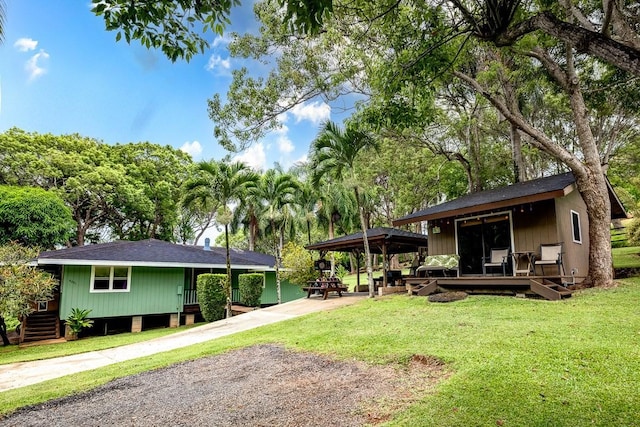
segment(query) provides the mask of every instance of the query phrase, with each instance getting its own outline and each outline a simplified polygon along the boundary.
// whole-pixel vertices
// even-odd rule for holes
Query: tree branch
[[[525,35],[538,30],[568,43],[572,43],[578,52],[589,54],[635,75],[640,75],[640,50],[614,40],[599,32],[591,31],[580,26],[562,21],[549,12],[543,12],[519,23],[504,32],[492,34],[474,34],[479,38],[493,42],[497,46],[506,46],[514,44],[517,40]]]

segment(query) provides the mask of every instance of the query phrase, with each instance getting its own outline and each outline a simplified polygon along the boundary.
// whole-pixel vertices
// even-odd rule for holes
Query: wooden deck
[[[409,277],[404,279],[410,294],[423,296],[438,292],[455,291],[462,291],[472,294],[487,294],[508,295],[526,297],[540,297],[550,300],[559,300],[571,297],[572,291],[562,285],[572,281],[572,277],[552,276],[473,276],[464,277]]]

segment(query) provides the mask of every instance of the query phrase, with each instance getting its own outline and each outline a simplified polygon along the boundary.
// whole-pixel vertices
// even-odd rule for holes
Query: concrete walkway
[[[177,333],[147,341],[109,349],[44,360],[0,365],[0,392],[35,384],[44,381],[98,368],[120,362],[147,356],[208,341],[235,333],[293,318],[310,313],[329,310],[354,303],[366,298],[366,294],[346,293],[341,297],[333,296],[324,301],[319,297],[305,298],[239,315],[231,318],[210,323]]]

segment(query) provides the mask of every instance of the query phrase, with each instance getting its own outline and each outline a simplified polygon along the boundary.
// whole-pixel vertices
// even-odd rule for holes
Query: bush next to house
[[[226,279],[226,275],[222,274],[200,274],[197,279],[197,294],[201,312],[205,320],[210,322],[223,319],[225,314],[226,296],[225,287]]]
[[[260,306],[264,278],[263,274],[253,273],[248,274],[239,274],[239,284],[240,302],[244,305],[251,307],[255,307]]]
[[[317,272],[314,271],[314,267],[313,260],[309,252],[303,247],[293,242],[288,242],[284,247],[282,253],[282,262],[284,269],[282,272],[282,278],[289,281],[290,283],[299,285],[300,286],[305,286],[308,280],[315,280]]]

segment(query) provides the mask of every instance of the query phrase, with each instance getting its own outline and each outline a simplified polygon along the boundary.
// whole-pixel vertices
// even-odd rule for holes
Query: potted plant
[[[73,308],[68,316],[65,321],[65,339],[70,340],[75,340],[78,338],[78,334],[85,328],[89,328],[93,326],[94,321],[88,318],[88,316],[91,311],[86,309]]]

